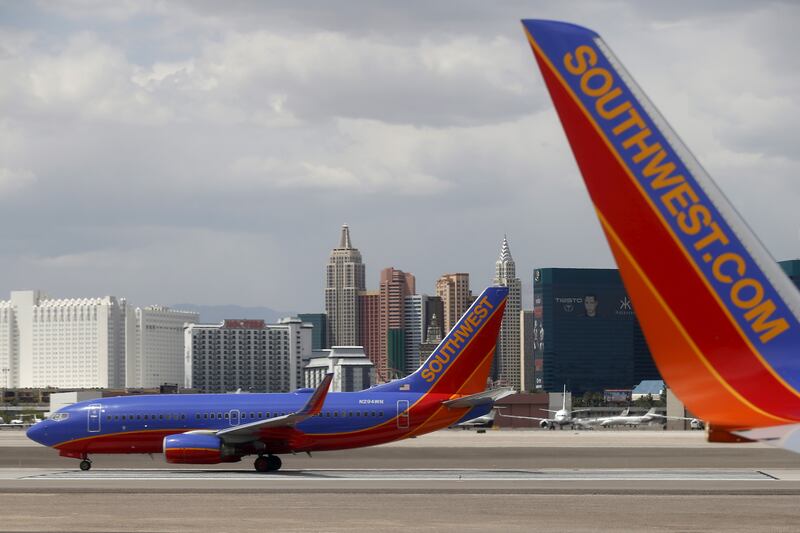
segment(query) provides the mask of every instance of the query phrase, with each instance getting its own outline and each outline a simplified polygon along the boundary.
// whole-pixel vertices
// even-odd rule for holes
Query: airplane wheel
[[[85,459],[81,461],[79,466],[82,471],[86,471],[90,470],[91,466],[91,461]]]
[[[264,456],[259,456],[254,463],[255,470],[259,472],[265,472],[269,471],[269,461]]]
[[[282,460],[277,456],[271,455],[267,457],[268,467],[268,471],[276,471],[280,469],[282,465]]]

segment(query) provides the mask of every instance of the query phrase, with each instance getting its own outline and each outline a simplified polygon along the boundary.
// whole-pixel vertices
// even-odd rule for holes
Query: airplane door
[[[240,421],[240,411],[234,409],[229,412],[229,417],[230,425],[233,426],[239,425]]]
[[[87,428],[88,432],[99,432],[101,428],[101,405],[90,405],[88,408],[88,413]]]
[[[409,408],[409,400],[397,400],[397,425],[398,429],[409,429],[410,418],[408,410]]]

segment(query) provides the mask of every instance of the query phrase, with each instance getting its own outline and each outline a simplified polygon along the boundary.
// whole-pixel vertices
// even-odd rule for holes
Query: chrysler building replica
[[[504,237],[499,258],[496,262],[496,270],[494,284],[507,286],[509,290],[508,297],[497,345],[497,351],[495,357],[497,372],[497,377],[503,385],[512,387],[521,391],[521,366],[520,335],[521,282],[516,276],[515,267],[506,236]]]

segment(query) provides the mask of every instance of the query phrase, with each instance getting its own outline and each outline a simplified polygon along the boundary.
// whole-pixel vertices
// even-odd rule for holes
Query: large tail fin
[[[481,294],[420,368],[415,372],[405,378],[376,387],[376,390],[422,392],[431,392],[469,395],[485,390],[506,303],[508,291],[507,287],[489,287]]]
[[[691,411],[721,427],[756,427],[800,420],[800,294],[793,285],[596,32],[561,22],[525,20],[523,26],[552,98],[656,362],[665,380]]]

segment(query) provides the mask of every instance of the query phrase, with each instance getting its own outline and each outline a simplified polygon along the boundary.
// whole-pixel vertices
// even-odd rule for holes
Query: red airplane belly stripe
[[[662,295],[706,357],[725,380],[748,401],[771,414],[791,420],[798,415],[798,398],[771,374],[751,350],[700,279],[654,211],[648,204],[594,126],[534,48],[535,54],[564,126],[593,201],[605,216],[656,287],[674,287]],[[643,322],[643,328],[650,339],[649,331],[662,325]],[[661,360],[659,368],[663,371],[672,363]],[[674,286],[674,279],[681,279],[681,286]],[[637,307],[636,295],[631,294]]]

